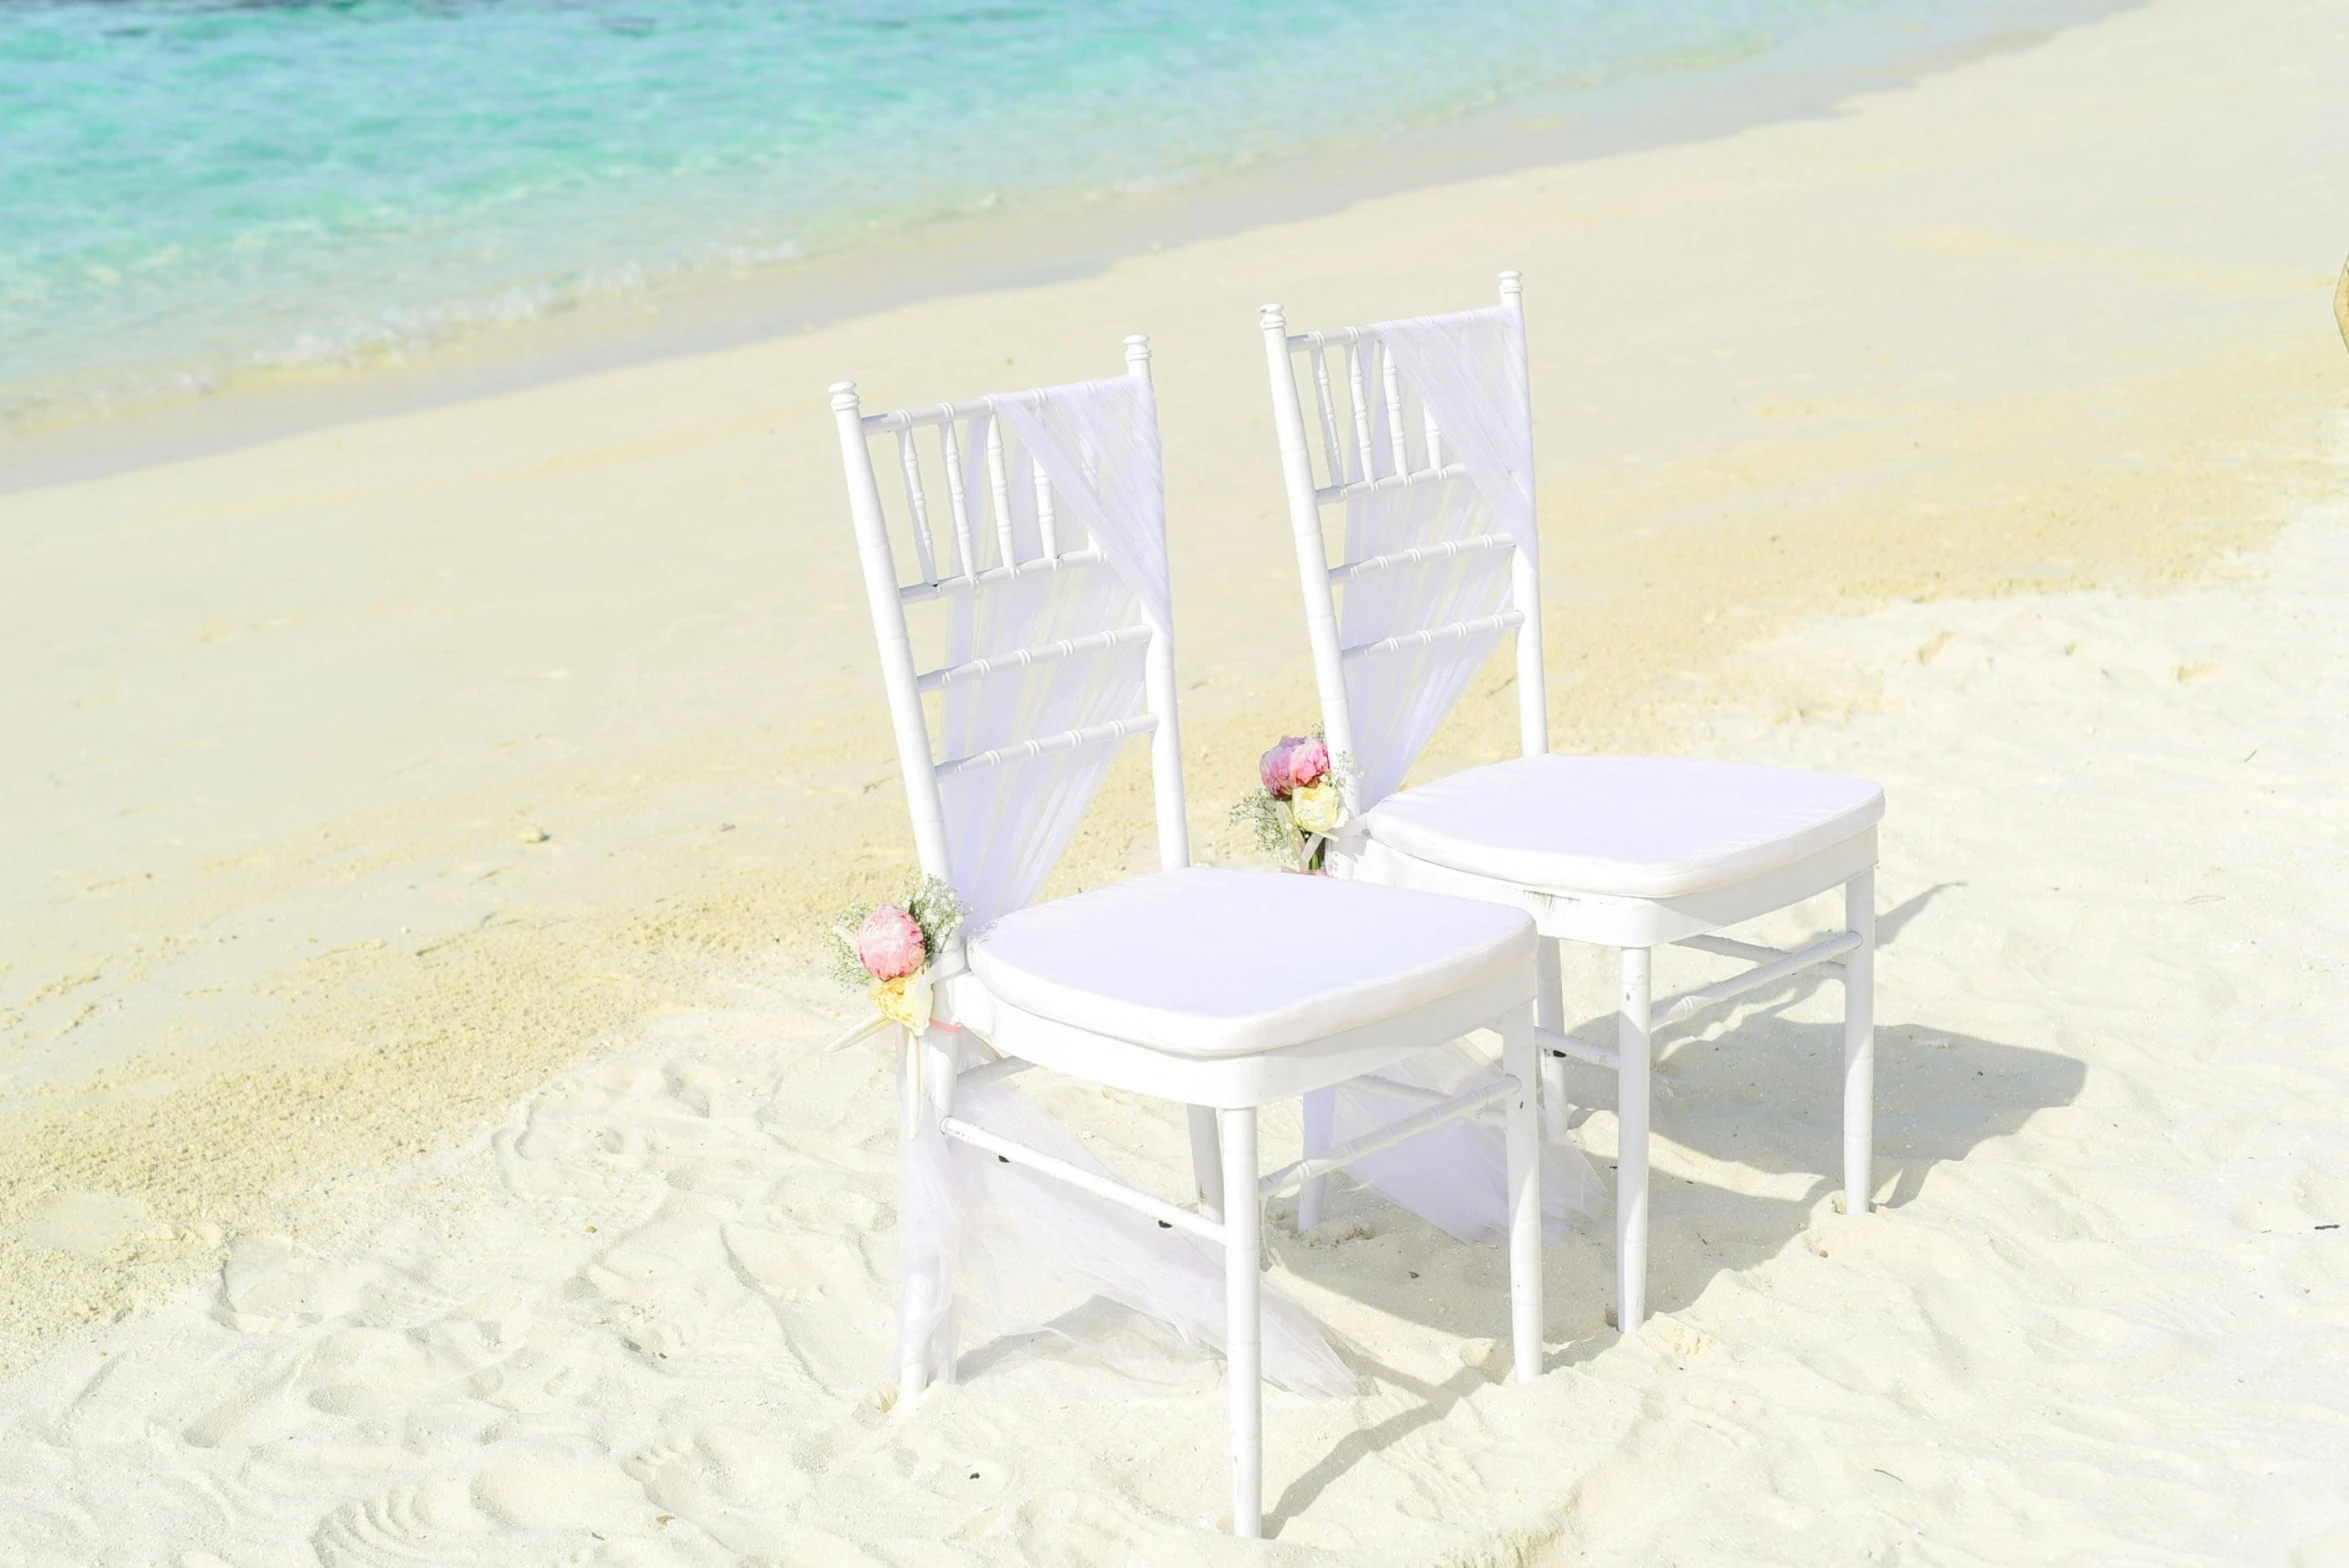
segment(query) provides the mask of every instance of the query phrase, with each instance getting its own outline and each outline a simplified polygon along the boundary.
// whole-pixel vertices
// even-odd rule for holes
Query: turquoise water
[[[1209,0],[428,0],[13,0],[0,6],[0,426],[51,422],[228,384],[258,369],[361,363],[612,297],[748,276],[957,231],[957,223],[1214,180],[1219,171],[1386,136],[1514,100],[1756,54],[1858,14],[1914,15],[1963,7],[1952,0],[1566,0],[1550,5],[1461,0],[1309,0],[1263,7]]]

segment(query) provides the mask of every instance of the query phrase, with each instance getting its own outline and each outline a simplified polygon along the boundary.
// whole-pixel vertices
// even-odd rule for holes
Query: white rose
[[[1295,790],[1290,803],[1297,827],[1308,834],[1328,834],[1338,826],[1343,816],[1343,806],[1340,790],[1327,781]]]

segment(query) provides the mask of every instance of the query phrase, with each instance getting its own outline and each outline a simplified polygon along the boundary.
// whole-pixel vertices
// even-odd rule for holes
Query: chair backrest
[[[1169,869],[1187,863],[1159,448],[1145,337],[1126,339],[1126,376],[865,416],[853,382],[831,387],[853,517],[921,869],[950,883],[971,910],[970,929],[1028,903],[1063,851],[1126,736],[1151,734],[1160,860]],[[924,669],[907,612],[924,608],[942,621],[928,641],[939,657]],[[886,502],[872,446],[886,443],[903,507]],[[910,580],[901,572],[892,530],[909,537],[915,568]]]
[[[1515,636],[1521,744],[1526,755],[1548,750],[1527,371],[1518,273],[1504,272],[1497,307],[1358,327],[1291,335],[1278,304],[1261,311],[1279,442],[1326,738],[1332,751],[1353,757],[1357,810],[1391,793],[1503,636]],[[1322,528],[1325,507],[1344,511],[1344,558],[1332,565]],[[1303,361],[1317,413],[1310,438],[1297,374]]]

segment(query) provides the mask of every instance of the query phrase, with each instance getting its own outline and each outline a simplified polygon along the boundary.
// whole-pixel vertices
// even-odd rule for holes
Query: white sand
[[[2329,966],[2340,949],[2344,529],[2340,420],[2349,374],[2325,307],[2339,260],[2349,9],[2282,0],[2162,1],[1811,123],[1416,193],[1010,295],[943,300],[809,335],[0,499],[11,569],[0,649],[0,1364],[0,1558],[34,1564],[1251,1560],[1324,1551],[1351,1561],[2267,1560],[2348,1520],[2339,1233],[2349,1221]],[[1657,1324],[1625,1344],[1601,1326],[1609,1246],[1589,1233],[1551,1251],[1552,1375],[1523,1391],[1492,1381],[1500,1269],[1357,1197],[1277,1266],[1349,1346],[1367,1391],[1355,1406],[1268,1401],[1272,1548],[1222,1542],[1220,1370],[1113,1312],[1077,1310],[1064,1339],[995,1347],[914,1412],[888,1411],[892,1120],[875,1058],[809,1054],[840,1006],[807,965],[809,915],[898,878],[907,862],[820,388],[855,373],[874,405],[1101,370],[1128,329],[1157,335],[1195,821],[1207,847],[1261,740],[1308,712],[1310,685],[1280,529],[1252,306],[1284,296],[1301,325],[1473,301],[1501,264],[1528,270],[1557,731],[1566,746],[1664,746],[1865,771],[1887,782],[1881,1151],[1891,1208],[1862,1222],[1831,1214],[1833,996],[1778,998],[1675,1050],[1658,1073]],[[1175,1126],[1120,1099],[1069,1089],[1053,1105],[1172,1190],[1182,1164]],[[1146,853],[1148,817],[1123,779],[1063,880],[1099,878]],[[1437,741],[1430,771],[1504,753],[1514,707],[1494,678]]]
[[[2264,1562],[2334,1529],[2298,1561],[2349,1561],[2349,1230],[2349,1168],[2349,1070],[2336,1047],[2349,846],[2338,824],[2349,698],[2349,509],[2288,533],[2256,580],[2146,601],[2099,594],[1902,606],[1772,650],[1881,692],[1872,710],[1793,723],[1722,714],[1711,749],[1878,775],[1898,812],[1883,871],[1881,1212],[1854,1223],[1833,1211],[1838,997],[1789,988],[1666,1048],[1658,1069],[1657,1320],[1630,1344],[1600,1326],[1609,1272],[1588,1236],[1551,1250],[1552,1373],[1529,1389],[1498,1383],[1506,1292],[1498,1249],[1465,1249],[1352,1190],[1312,1241],[1276,1234],[1277,1278],[1327,1317],[1364,1381],[1357,1401],[1267,1400],[1276,1561]],[[494,1171],[487,1200],[395,1227],[357,1258],[306,1258],[262,1237],[239,1243],[218,1290],[53,1359],[0,1394],[14,1563],[624,1564],[1256,1560],[1214,1533],[1223,1459],[1219,1367],[1100,1303],[1062,1320],[1067,1336],[975,1346],[965,1383],[891,1409],[891,1092],[877,1051],[822,1055],[756,1010],[671,1022],[638,1049],[546,1088],[464,1164]],[[1180,1123],[1125,1098],[1064,1086],[1052,1107],[1172,1192],[1184,1179]],[[1595,1112],[1582,1136],[1604,1152],[1613,1119]]]

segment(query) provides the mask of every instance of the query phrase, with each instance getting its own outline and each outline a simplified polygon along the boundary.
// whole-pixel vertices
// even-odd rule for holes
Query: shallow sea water
[[[1631,78],[1748,62],[1828,29],[1875,26],[1892,42],[2012,12],[2002,0],[1577,0],[1503,8],[1465,0],[1302,0],[1271,7],[1216,0],[697,0],[22,0],[0,7],[0,432],[227,386],[250,372],[363,363],[602,300],[757,276],[868,247],[914,245],[1010,214],[1039,217],[1115,195],[1200,187],[1225,171],[1369,142],[1497,107],[1557,101]]]

